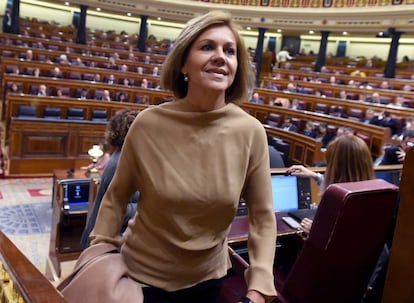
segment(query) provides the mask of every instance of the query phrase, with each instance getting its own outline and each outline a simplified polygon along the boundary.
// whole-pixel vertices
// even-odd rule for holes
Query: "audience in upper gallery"
[[[307,121],[305,125],[305,127],[303,131],[302,130],[302,134],[312,138],[316,138],[317,134],[314,123],[311,121]]]
[[[108,152],[105,153],[106,157],[106,162],[104,166],[97,169],[103,169],[98,189],[93,206],[87,219],[87,222],[81,237],[81,245],[85,250],[90,244],[89,234],[94,227],[102,199],[108,188],[115,173],[123,144],[127,133],[131,125],[138,113],[138,111],[130,109],[124,109],[115,113],[115,114],[108,123],[105,132],[105,137],[106,145],[108,145]],[[122,226],[120,232],[123,233],[126,228],[128,221],[132,218],[136,211],[139,198],[139,193],[137,192],[130,197]]]
[[[281,126],[280,128],[286,131],[296,132],[298,131],[298,127],[294,124],[292,122],[292,118],[290,117],[285,117],[284,122]]]
[[[412,129],[406,131],[400,144],[396,145],[393,145],[385,149],[383,157],[380,163],[380,165],[402,164],[404,161],[406,153],[410,148],[414,146],[414,130]]]
[[[294,165],[288,168],[287,173],[293,175],[311,178],[315,180],[320,187],[322,194],[328,186],[333,183],[352,182],[374,179],[375,175],[371,153],[366,143],[358,137],[353,135],[344,135],[337,138],[328,145],[326,153],[326,168],[324,176],[301,165]],[[301,223],[303,229],[307,234],[310,231],[313,221],[306,217]]]
[[[318,127],[317,135],[315,139],[318,141],[320,141],[322,144],[322,148],[327,148],[328,144],[335,139],[335,135],[328,127],[327,123],[323,122],[321,122]]]

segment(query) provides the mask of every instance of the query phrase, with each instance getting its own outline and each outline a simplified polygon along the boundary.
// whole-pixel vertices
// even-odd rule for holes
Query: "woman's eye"
[[[213,49],[211,45],[207,44],[208,45],[203,45],[201,48],[201,50],[206,50],[204,51],[212,50]]]
[[[237,51],[233,48],[228,48],[227,50],[226,48],[226,53],[230,55],[234,55],[236,52]]]

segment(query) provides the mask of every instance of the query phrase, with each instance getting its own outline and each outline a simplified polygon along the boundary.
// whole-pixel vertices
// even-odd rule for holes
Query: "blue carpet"
[[[33,234],[50,233],[51,229],[52,208],[50,202],[45,202],[43,203],[35,203],[6,206],[0,206],[0,230],[1,230],[8,235],[26,235]]]

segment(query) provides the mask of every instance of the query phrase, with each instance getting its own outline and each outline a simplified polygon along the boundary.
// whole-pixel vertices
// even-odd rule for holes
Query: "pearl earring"
[[[186,73],[184,73],[184,81],[187,82],[188,82],[189,78],[188,79],[188,74]]]

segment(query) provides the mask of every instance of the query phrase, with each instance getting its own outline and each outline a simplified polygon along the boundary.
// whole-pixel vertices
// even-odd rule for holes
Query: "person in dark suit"
[[[400,145],[393,145],[385,149],[383,157],[380,163],[380,165],[384,165],[401,164],[404,162],[406,153],[410,148],[414,146],[414,130],[408,130],[405,134],[402,141]]]
[[[101,177],[96,197],[91,211],[88,217],[87,222],[81,237],[81,245],[85,250],[90,244],[89,235],[95,225],[96,219],[101,202],[102,199],[115,173],[121,151],[125,138],[130,126],[134,120],[138,113],[138,111],[130,109],[125,109],[118,111],[108,123],[105,135],[107,143],[110,145],[111,155],[109,161],[106,165]],[[129,220],[135,215],[139,198],[139,192],[135,192],[130,198],[125,216],[123,225],[120,232],[122,233],[125,229]]]
[[[82,88],[78,94],[77,94],[76,98],[83,99],[90,99],[90,97],[89,92],[87,88]]]
[[[286,117],[283,124],[282,124],[281,128],[284,130],[288,131],[297,132],[298,130],[297,126],[292,123],[292,121],[291,117]]]
[[[3,33],[11,33],[12,23],[12,19],[11,14],[9,9],[6,9],[5,13],[3,17],[2,29]]]
[[[319,133],[315,140],[317,140],[322,142],[322,148],[327,148],[328,144],[335,139],[335,134],[334,134],[328,129],[328,125],[325,123],[320,123],[319,128]]]

